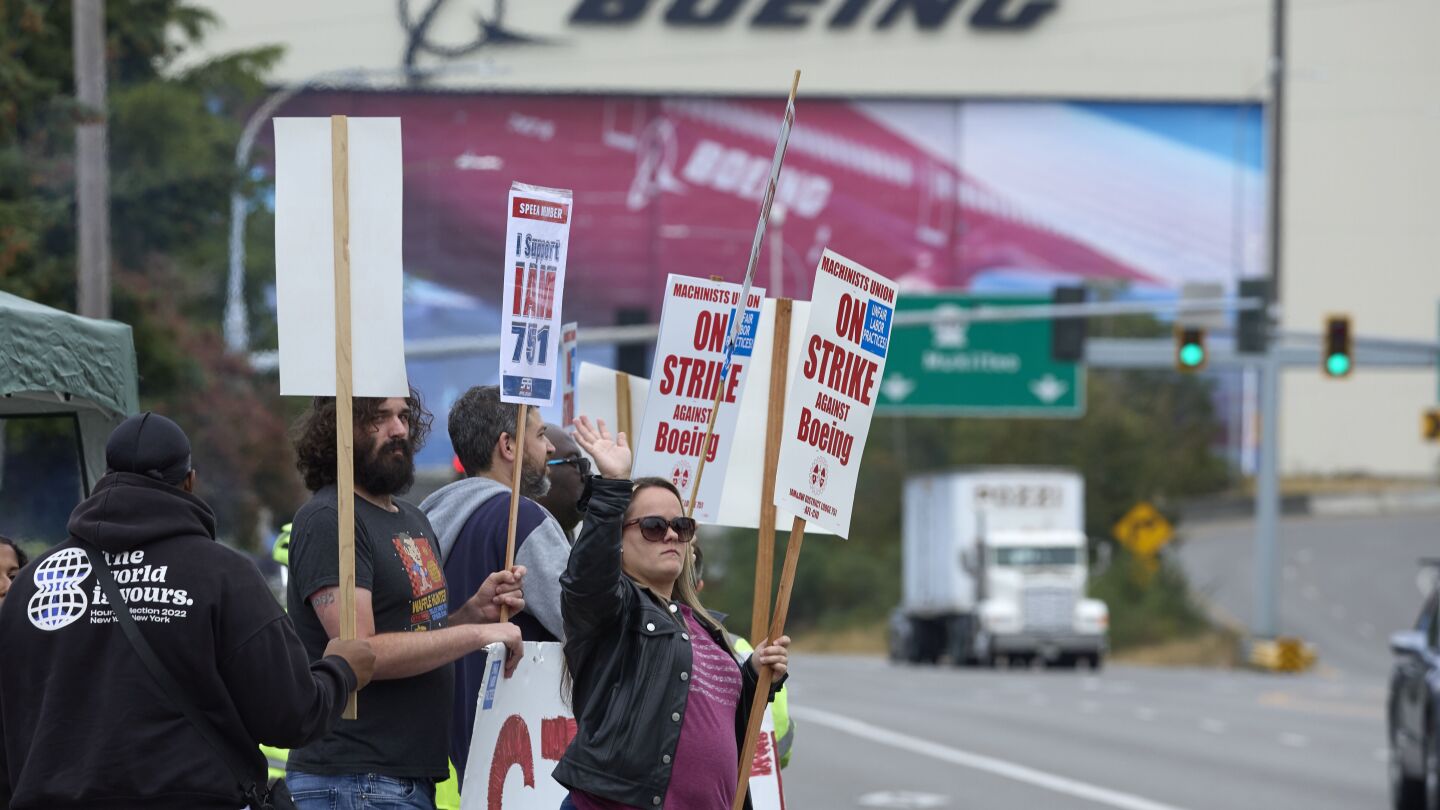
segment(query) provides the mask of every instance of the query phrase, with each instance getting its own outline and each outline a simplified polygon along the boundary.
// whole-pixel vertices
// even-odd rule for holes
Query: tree
[[[134,327],[142,404],[176,418],[190,433],[207,500],[217,509],[222,533],[246,543],[255,536],[261,505],[286,515],[299,501],[298,479],[291,468],[275,381],[256,377],[242,361],[224,355],[218,335],[224,301],[230,193],[236,188],[257,193],[234,167],[233,156],[243,116],[265,90],[263,75],[281,53],[277,47],[228,54],[187,68],[183,59],[216,21],[210,12],[180,0],[108,0],[106,11],[114,317]],[[11,0],[0,5],[0,288],[54,307],[75,309],[74,155],[74,124],[96,113],[75,104],[69,3]],[[260,283],[249,284],[252,311],[264,311]],[[267,255],[261,221],[252,230],[259,258]],[[270,269],[253,265],[257,277]]]

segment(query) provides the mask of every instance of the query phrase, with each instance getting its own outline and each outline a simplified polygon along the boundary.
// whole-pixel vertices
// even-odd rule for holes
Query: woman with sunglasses
[[[575,439],[594,459],[600,475],[588,483],[586,520],[561,581],[567,674],[572,682],[571,704],[578,724],[578,732],[553,773],[572,792],[561,808],[600,810],[667,807],[688,810],[729,810],[739,776],[738,760],[760,666],[771,666],[776,676],[771,696],[786,677],[789,638],[761,642],[753,655],[741,663],[729,645],[720,623],[701,605],[693,585],[690,546],[697,524],[685,515],[681,494],[668,480],[653,478],[628,481],[631,453],[623,433],[612,438],[602,420],[593,428],[584,416],[576,421]]]

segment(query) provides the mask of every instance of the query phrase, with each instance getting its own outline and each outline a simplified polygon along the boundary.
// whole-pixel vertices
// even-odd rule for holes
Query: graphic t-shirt
[[[684,717],[676,750],[669,784],[662,807],[689,810],[724,810],[730,807],[737,787],[739,750],[735,729],[735,719],[743,687],[742,676],[737,661],[710,637],[708,632],[688,607],[681,605],[691,640],[692,665]],[[634,810],[629,806],[573,790],[570,797],[578,810]]]
[[[335,731],[318,742],[292,752],[288,763],[295,770],[330,775],[369,772],[400,778],[446,778],[453,672],[450,664],[406,679],[375,680],[358,694],[358,720],[341,720]],[[356,587],[370,591],[376,633],[417,632],[446,627],[449,593],[428,520],[416,507],[396,499],[397,512],[389,512],[359,497],[355,499]],[[293,520],[288,599],[292,620],[311,657],[319,658],[330,638],[307,600],[315,591],[338,584],[338,522],[335,486],[319,490]]]

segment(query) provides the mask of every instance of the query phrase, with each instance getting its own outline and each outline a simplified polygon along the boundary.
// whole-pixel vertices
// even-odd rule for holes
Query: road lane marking
[[[1216,734],[1223,734],[1227,727],[1225,723],[1215,718],[1203,718],[1200,723],[1200,728],[1207,733]]]
[[[1016,763],[955,748],[897,732],[810,706],[791,706],[791,715],[801,721],[813,723],[874,742],[948,763],[981,771],[1064,795],[1123,810],[1182,810],[1178,806],[1162,803],[1131,794],[1068,778]]]
[[[1288,692],[1273,691],[1260,694],[1256,699],[1256,704],[1262,707],[1335,717],[1362,719],[1378,719],[1384,716],[1383,706],[1373,703],[1302,698]]]
[[[1148,707],[1138,707],[1134,712],[1137,719],[1144,721],[1153,721],[1157,715],[1157,711],[1152,708]]]
[[[1279,740],[1282,745],[1294,748],[1302,748],[1307,746],[1309,742],[1309,738],[1301,734],[1290,732],[1286,732],[1279,735]]]
[[[935,808],[949,805],[949,798],[940,794],[923,793],[912,791],[882,791],[867,794],[860,797],[857,802],[860,806],[867,807],[896,808]]]

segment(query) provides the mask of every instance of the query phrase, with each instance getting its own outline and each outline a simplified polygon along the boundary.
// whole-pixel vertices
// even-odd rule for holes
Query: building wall
[[[1290,40],[1292,53],[1286,159],[1283,294],[1283,328],[1316,333],[1329,312],[1351,312],[1358,335],[1435,341],[1440,297],[1440,228],[1434,223],[1440,211],[1440,145],[1440,54],[1433,46],[1433,33],[1440,30],[1440,4],[1426,0],[1342,4],[1292,0]],[[1294,370],[1284,375],[1281,440],[1283,469],[1291,473],[1369,472],[1382,474],[1435,475],[1440,452],[1420,440],[1420,411],[1437,400],[1436,372],[1384,371],[1360,366],[1347,381],[1326,380],[1318,370]]]

